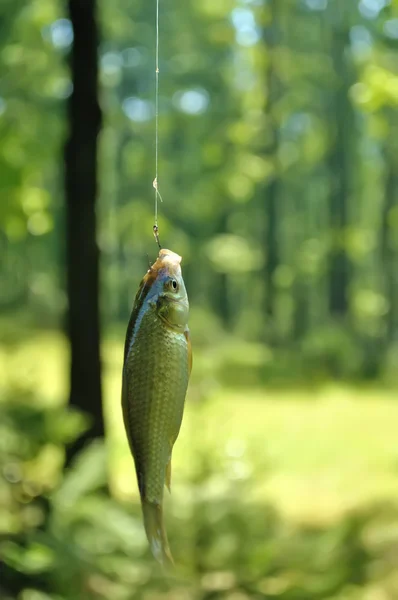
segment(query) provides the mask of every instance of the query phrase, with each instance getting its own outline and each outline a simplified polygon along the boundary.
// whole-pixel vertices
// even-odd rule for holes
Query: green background
[[[197,600],[201,599],[394,600],[398,597],[397,557],[398,539],[398,410],[396,399],[398,344],[398,3],[394,0],[160,0],[159,186],[164,202],[158,206],[161,243],[182,255],[184,276],[190,299],[194,365],[183,425],[173,461],[172,495],[165,498],[166,523],[177,568],[174,576],[163,576],[150,556],[143,530],[134,471],[121,422],[120,395],[124,334],[138,282],[158,252],[151,233],[154,217],[154,180],[155,2],[146,0],[99,2],[99,99],[103,114],[98,160],[97,239],[101,254],[100,291],[105,439],[95,441],[64,471],[64,447],[88,426],[87,416],[68,409],[69,347],[64,325],[67,310],[63,173],[63,149],[68,129],[67,103],[72,91],[68,59],[74,35],[65,5],[51,0],[3,0],[0,7],[0,594],[1,600]]]

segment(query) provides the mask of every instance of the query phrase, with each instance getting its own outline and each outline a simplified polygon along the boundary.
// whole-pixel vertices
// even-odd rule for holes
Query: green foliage
[[[101,443],[93,444],[80,454],[68,472],[61,479],[57,469],[44,487],[38,478],[38,470],[31,470],[32,460],[70,439],[70,428],[76,430],[78,420],[63,409],[31,409],[27,406],[4,403],[2,407],[1,481],[0,494],[2,506],[0,553],[2,561],[1,596],[5,600],[95,600],[129,600],[136,598],[239,599],[282,598],[286,600],[338,600],[366,598],[377,592],[387,598],[394,598],[397,592],[394,562],[390,558],[397,543],[398,512],[396,508],[382,505],[350,512],[326,526],[309,522],[298,524],[282,518],[272,506],[254,498],[250,488],[264,470],[260,463],[243,477],[238,468],[242,449],[237,443],[228,445],[230,478],[225,478],[223,461],[216,461],[214,451],[200,443],[194,449],[195,464],[183,486],[178,485],[167,505],[167,524],[178,569],[170,577],[162,573],[149,554],[138,503],[120,503],[107,492],[107,462],[105,448]],[[56,427],[62,415],[65,427]]]

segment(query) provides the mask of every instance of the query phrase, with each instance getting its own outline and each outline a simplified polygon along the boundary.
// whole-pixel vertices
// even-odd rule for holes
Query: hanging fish
[[[162,564],[173,563],[163,520],[163,500],[164,484],[170,490],[172,450],[181,426],[185,399],[192,363],[192,353],[188,325],[189,303],[180,267],[181,257],[169,250],[161,249],[156,261],[144,276],[136,296],[126,335],[124,358],[122,390],[122,403],[124,422],[131,451],[134,459],[146,533],[154,557]]]

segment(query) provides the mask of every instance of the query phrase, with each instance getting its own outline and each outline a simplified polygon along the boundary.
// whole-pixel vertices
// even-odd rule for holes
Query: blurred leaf
[[[208,243],[206,250],[208,256],[216,270],[221,273],[242,273],[260,270],[262,266],[262,256],[260,252],[252,247],[246,239],[235,235],[228,234],[224,234],[216,237]]]
[[[74,507],[81,497],[88,493],[96,490],[105,485],[107,481],[106,462],[106,448],[103,442],[97,441],[90,444],[78,457],[66,474],[60,487],[54,494],[54,505],[62,512],[72,513]]]

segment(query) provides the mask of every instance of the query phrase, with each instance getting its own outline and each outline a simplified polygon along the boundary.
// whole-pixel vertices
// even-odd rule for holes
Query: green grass
[[[184,483],[197,477],[205,459],[211,476],[208,493],[217,493],[217,486],[234,483],[244,489],[245,499],[270,500],[287,517],[298,521],[324,522],[338,517],[348,510],[374,501],[394,499],[398,496],[398,445],[397,441],[398,405],[396,394],[386,391],[368,391],[331,386],[312,393],[295,391],[238,390],[218,389],[203,403],[195,402],[189,394],[182,430],[174,451],[172,484],[175,495],[184,492]],[[0,347],[0,374],[2,385],[15,389],[25,386],[35,390],[37,396],[50,403],[67,398],[67,346],[58,334],[44,333],[30,338],[22,346]],[[132,461],[129,455],[122,425],[120,405],[120,382],[122,343],[107,342],[103,352],[105,409],[108,431],[111,482],[115,493],[122,498],[136,497],[136,484]]]

